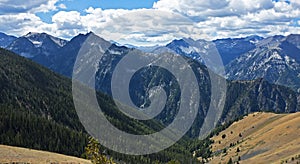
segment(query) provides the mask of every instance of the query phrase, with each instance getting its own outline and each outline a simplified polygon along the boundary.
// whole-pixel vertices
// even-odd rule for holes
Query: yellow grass
[[[0,163],[21,163],[42,164],[49,164],[53,163],[58,164],[91,164],[91,162],[83,159],[65,155],[54,153],[43,151],[39,151],[31,149],[16,147],[1,145],[0,146]]]
[[[288,114],[257,113],[249,115],[240,121],[234,123],[228,128],[219,134],[211,139],[215,141],[212,147],[212,152],[219,152],[219,154],[211,159],[210,163],[227,163],[231,157],[235,161],[237,161],[239,156],[241,157],[241,163],[280,163],[287,161],[289,163],[300,163],[300,159],[290,160],[300,154],[300,113]],[[222,139],[222,134],[226,134],[226,138]],[[225,147],[227,149],[226,153],[222,153]],[[236,152],[238,147],[241,152]],[[241,132],[242,137],[238,136]],[[230,147],[230,144],[234,144],[235,145]]]

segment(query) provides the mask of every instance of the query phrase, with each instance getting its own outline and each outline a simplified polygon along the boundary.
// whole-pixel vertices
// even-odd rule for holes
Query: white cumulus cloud
[[[185,37],[190,37],[196,39],[205,39],[209,40],[227,37],[239,37],[256,34],[261,36],[280,35],[280,34],[287,35],[291,33],[300,33],[299,19],[300,17],[300,1],[296,0],[291,0],[287,2],[283,0],[278,1],[266,0],[166,0],[160,0],[154,3],[152,9],[134,9],[130,10],[122,9],[105,9],[89,7],[84,12],[74,11],[59,11],[52,16],[52,22],[44,22],[34,14],[37,12],[46,12],[52,10],[64,9],[66,6],[57,0],[39,1],[30,0],[26,3],[19,1],[14,2],[5,0],[0,0],[0,8],[7,2],[13,10],[9,13],[0,14],[0,23],[6,25],[0,27],[1,31],[8,32],[17,35],[25,31],[43,31],[59,37],[70,38],[79,33],[83,33],[93,31],[108,40],[114,40],[123,43],[128,43],[144,45],[151,45],[159,43],[163,44],[173,39]],[[17,10],[24,10],[22,12]]]
[[[33,12],[31,13],[40,12],[46,12],[52,10],[56,10],[57,8],[55,4],[59,1],[57,0],[25,0],[27,1],[19,0],[0,0],[0,14],[5,14],[20,13]]]

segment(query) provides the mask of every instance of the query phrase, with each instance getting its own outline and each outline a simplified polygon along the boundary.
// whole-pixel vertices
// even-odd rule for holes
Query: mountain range
[[[300,35],[290,35],[286,37],[282,36],[276,36],[267,38],[263,40],[257,44],[256,48],[238,57],[226,66],[227,72],[226,76],[230,79],[237,80],[250,80],[255,79],[261,77],[275,84],[285,85],[290,87],[294,89],[299,89],[300,85],[300,66],[300,48],[299,43],[300,39]]]
[[[131,46],[127,49],[138,49],[144,52],[151,53],[173,52],[183,56],[197,60],[205,64],[203,60],[203,52],[205,45],[213,43],[215,49],[217,49],[226,71],[224,77],[231,80],[254,80],[259,78],[263,78],[274,84],[284,85],[296,90],[300,87],[299,81],[300,76],[299,73],[300,58],[299,60],[300,47],[299,45],[300,35],[293,34],[288,36],[275,36],[264,38],[255,35],[243,38],[236,38],[218,39],[213,41],[199,40],[194,40],[190,38],[176,39],[164,46],[143,47]],[[2,34],[1,40],[1,45],[7,49],[33,60],[45,66],[58,73],[71,77],[73,65],[81,46],[90,35],[96,35],[90,32],[86,34],[81,34],[68,41],[54,37],[45,33],[30,33],[18,38],[13,37]],[[120,45],[115,42],[112,43],[103,39],[101,44],[113,44],[117,47],[125,47]]]
[[[93,38],[92,42],[88,42],[91,50],[96,45],[100,45],[107,48],[102,59],[90,59],[85,62],[90,62],[94,64],[96,76],[95,89],[111,96],[111,82],[113,73],[120,60],[128,54],[133,53],[143,54],[144,57],[153,53],[146,53],[137,49],[113,44],[90,32],[86,34],[81,34],[67,41],[53,37],[44,33],[30,33],[13,41],[7,48],[18,53],[23,53],[15,50],[22,50],[24,47],[23,43],[32,45],[32,51],[26,51],[26,53],[33,52],[40,52],[33,55],[24,56],[60,74],[70,77],[72,76],[73,69],[76,58],[82,46],[88,38]],[[225,107],[221,117],[219,121],[227,121],[245,114],[258,111],[294,112],[299,110],[298,99],[298,94],[284,87],[273,85],[271,80],[267,79],[261,79],[260,76],[245,80],[253,80],[246,82],[234,82],[226,81],[228,90],[227,96],[224,95],[219,98],[224,99]],[[209,80],[212,78],[202,59],[207,47],[212,46],[211,42],[203,40],[194,40],[189,38],[185,38],[180,40],[175,40],[163,47],[157,47],[152,51],[163,53],[167,51],[179,54],[185,57],[192,67],[198,80],[201,93],[200,102],[204,102],[200,105],[198,115],[203,116],[208,110],[209,102],[211,101],[210,92],[211,86]],[[149,67],[142,70],[141,74],[133,77],[130,90],[133,99],[137,105],[141,105],[149,103],[147,87],[160,85],[166,86],[169,103],[179,102],[179,93],[176,87],[176,80],[171,78],[168,73],[153,67]],[[287,37],[279,36],[264,39],[257,36],[253,36],[245,38],[216,40],[214,44],[218,47],[222,47],[224,53],[220,54],[223,60],[229,51],[238,51],[233,55],[240,56],[227,64],[226,67],[246,54],[242,54],[252,48],[255,48],[250,51],[256,51],[255,47],[264,47],[272,42],[274,46],[287,38],[291,38],[286,42],[290,43],[284,48],[287,49],[294,45],[297,47],[296,43],[298,35],[292,35]],[[171,121],[179,106],[170,105],[156,118],[166,125]],[[195,137],[199,133],[199,129],[191,131],[189,135]],[[204,121],[203,117],[197,120],[198,125],[194,123],[194,128]],[[293,79],[297,82],[297,76]],[[142,84],[140,79],[145,80]],[[174,62],[172,58],[169,62]],[[217,78],[224,79],[216,75]],[[218,108],[217,103],[214,107]],[[244,47],[241,45],[248,45]]]
[[[5,33],[0,32],[0,47],[3,48],[7,47],[9,45],[16,39],[17,39],[17,37],[5,34]]]
[[[255,36],[251,36],[246,38],[234,39],[222,39],[213,41],[221,57],[226,70],[225,78],[232,80],[254,80],[259,78],[263,78],[271,83],[290,87],[295,90],[298,90],[300,86],[299,84],[300,80],[299,68],[300,47],[299,45],[300,35],[293,34],[288,36],[276,36],[265,38]],[[168,48],[175,51],[176,53],[196,59],[203,62],[201,58],[202,54],[199,50],[199,46],[194,47],[196,41],[199,44],[203,44],[208,41],[200,40],[194,41],[190,39],[182,39],[180,40],[176,40],[167,45]]]
[[[28,58],[32,58],[36,57],[40,55],[46,55],[44,56],[52,55],[57,52],[58,49],[64,46],[67,42],[66,40],[60,39],[52,36],[45,33],[34,33],[30,32],[24,36],[17,38],[9,44],[6,48],[20,55]]]
[[[11,52],[0,48],[0,140],[0,144],[17,146],[60,153],[80,157],[84,157],[84,149],[87,144],[88,135],[85,129],[82,125],[77,115],[72,96],[72,87],[71,80],[52,71],[38,64]],[[110,122],[121,130],[134,134],[148,134],[155,130],[162,128],[162,125],[152,120],[145,122],[136,121],[127,117],[116,108],[112,99],[108,96],[99,92],[97,94],[98,102]],[[184,137],[180,144],[175,145],[171,148],[159,154],[149,157],[150,156],[133,157],[120,154],[108,150],[115,159],[130,162],[149,163],[150,159],[155,160],[159,159],[166,162],[172,159],[176,159],[191,160],[190,151],[184,148],[191,139]]]
[[[220,114],[220,118],[213,120],[213,125],[220,125],[239,118],[244,115],[255,112],[295,113],[300,110],[300,96],[297,92],[299,79],[298,78],[299,67],[298,52],[300,47],[299,42],[300,36],[294,35],[263,38],[256,36],[251,36],[246,38],[226,39],[216,40],[212,42],[187,38],[175,40],[164,46],[156,46],[151,49],[132,47],[120,46],[105,40],[91,32],[86,34],[80,34],[68,41],[51,36],[45,33],[30,33],[21,37],[3,41],[6,49],[0,49],[1,58],[0,73],[1,92],[0,105],[4,110],[3,116],[8,114],[13,115],[15,120],[21,118],[27,121],[32,117],[37,121],[41,121],[50,126],[58,126],[52,129],[71,129],[62,135],[79,136],[80,140],[76,140],[78,146],[62,149],[70,143],[66,141],[64,146],[56,147],[62,138],[58,135],[53,142],[52,147],[39,147],[43,141],[34,141],[32,136],[21,143],[20,137],[10,140],[4,137],[20,135],[25,138],[29,131],[18,132],[18,126],[28,129],[32,128],[30,123],[22,125],[18,122],[11,126],[3,126],[2,129],[10,127],[4,130],[1,141],[5,144],[30,147],[47,150],[70,154],[73,150],[77,152],[70,155],[79,156],[83,149],[82,145],[86,142],[85,131],[78,119],[75,111],[71,93],[71,80],[75,61],[83,45],[87,47],[86,51],[87,55],[95,49],[100,50],[105,47],[102,58],[98,59],[96,55],[90,56],[89,60],[84,61],[87,65],[91,65],[95,72],[95,87],[98,92],[98,103],[103,106],[105,112],[112,123],[120,129],[135,134],[148,134],[161,129],[171,123],[176,115],[180,106],[180,87],[173,76],[167,71],[151,65],[145,67],[131,78],[129,92],[135,105],[148,107],[151,102],[149,98],[149,87],[162,86],[166,90],[167,102],[163,111],[151,121],[139,121],[130,118],[120,112],[116,107],[112,99],[111,83],[115,69],[122,59],[130,54],[137,54],[147,57],[157,54],[176,53],[182,56],[191,67],[195,75],[200,90],[199,109],[195,120],[191,128],[180,144],[161,154],[139,159],[144,162],[150,159],[160,159],[165,162],[173,158],[187,160],[191,152],[183,148],[190,139],[195,139],[200,134],[200,127],[205,123],[205,117],[209,112],[209,106],[212,105],[215,110],[224,105],[224,109]],[[205,56],[212,46],[219,52],[226,69],[225,75],[211,70],[205,64]],[[217,85],[225,81],[226,92],[220,92],[219,97],[212,98],[212,79],[217,80]],[[11,117],[2,117],[3,122],[11,122]],[[126,160],[132,160],[131,158],[123,157],[117,154],[113,156]],[[176,58],[169,58],[167,62],[176,63]],[[17,110],[23,111],[18,115],[11,114]],[[209,155],[208,147],[203,148]],[[15,52],[18,56],[9,51]],[[186,83],[190,79],[186,78]],[[37,132],[38,135],[44,135]]]

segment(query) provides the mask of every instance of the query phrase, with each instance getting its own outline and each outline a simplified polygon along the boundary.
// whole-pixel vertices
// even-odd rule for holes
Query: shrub
[[[225,139],[226,138],[226,134],[223,134],[222,137],[222,139]]]

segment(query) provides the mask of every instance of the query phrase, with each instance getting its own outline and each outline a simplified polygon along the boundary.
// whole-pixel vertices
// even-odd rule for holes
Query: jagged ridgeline
[[[3,130],[2,137],[0,141],[6,144],[24,146],[79,156],[83,151],[83,147],[86,143],[86,134],[84,129],[78,119],[73,103],[72,96],[71,83],[70,79],[63,77],[48,70],[28,60],[1,49],[1,70],[0,78],[1,82],[0,99],[2,111],[6,113],[0,116],[3,120],[1,122]],[[132,99],[137,106],[146,106],[150,104],[147,94],[148,89],[154,86],[163,85],[167,95],[167,104],[164,110],[154,120],[144,121],[139,121],[128,117],[121,113],[116,107],[112,99],[107,95],[111,95],[111,88],[110,83],[113,71],[120,60],[128,53],[136,50],[112,44],[105,54],[106,57],[101,60],[97,66],[96,81],[96,86],[97,90],[105,93],[106,95],[98,93],[98,102],[110,122],[123,131],[134,134],[149,134],[159,130],[170,124],[173,120],[177,113],[180,102],[180,90],[175,78],[166,70],[156,67],[146,67],[137,72],[131,80],[129,91]],[[248,113],[259,111],[267,111],[281,113],[285,113],[299,111],[298,94],[286,87],[271,84],[261,79],[250,81],[227,81],[227,92],[224,98],[226,99],[223,113],[219,122],[228,122]],[[211,99],[211,89],[210,76],[206,67],[197,61],[190,58],[185,58],[194,71],[198,82],[200,92],[199,111],[193,125],[185,137],[177,144],[169,149],[158,154],[147,156],[130,158],[119,154],[112,156],[124,159],[147,161],[149,162],[156,159],[166,162],[174,158],[183,160],[188,160],[192,157],[189,151],[186,147],[188,138],[198,138],[199,131],[207,112]],[[82,43],[87,36],[80,35],[79,37],[72,40],[64,46],[58,51],[56,56],[46,56],[52,63],[48,65],[44,63],[40,63],[57,72],[69,76],[71,75],[75,59]],[[50,128],[55,131],[50,133],[44,125],[49,124]],[[108,43],[99,37],[101,43],[106,44]],[[56,132],[55,128],[62,129]],[[75,141],[71,140],[73,135]],[[69,144],[74,144],[72,148]],[[43,128],[46,130],[37,130]],[[41,138],[39,141],[35,138]],[[49,141],[53,142],[52,146]],[[13,116],[17,114],[21,116]],[[36,121],[32,121],[34,117]],[[21,122],[29,122],[24,124]]]
[[[220,98],[226,99],[222,115],[218,123],[229,122],[249,113],[260,111],[274,112],[279,113],[287,113],[299,111],[299,102],[298,100],[299,94],[295,92],[291,89],[286,87],[272,84],[262,79],[256,79],[258,80],[246,81],[226,81],[227,85],[227,91],[226,96]],[[147,66],[135,73],[130,82],[129,92],[132,99],[136,106],[141,107],[147,106],[151,103],[149,99],[149,89],[155,86],[163,86],[167,95],[167,102],[164,109],[155,119],[166,126],[172,122],[177,113],[180,103],[180,87],[172,74],[166,70],[158,67],[151,66]],[[189,137],[194,138],[198,137],[202,125],[208,111],[211,99],[211,76],[216,76],[217,80],[222,78],[221,76],[209,74],[208,68],[198,61],[190,58],[185,58],[193,70],[197,79],[200,92],[200,103],[197,117],[192,127],[188,133]],[[96,88],[101,91],[111,96],[111,82],[113,73],[116,67],[123,57],[130,53],[141,53],[143,56],[152,55],[137,51],[129,48],[117,46],[113,44],[106,52],[102,60],[100,61],[96,75]],[[223,100],[219,99],[213,103],[218,103]]]
[[[300,63],[299,53],[300,55],[300,47],[299,45],[300,35],[292,34],[286,37],[282,36],[275,36],[267,38],[257,43],[256,47],[233,60],[226,66],[227,72],[227,77],[232,80],[251,80],[259,78],[263,78],[271,83],[276,84],[287,86],[295,90],[299,90],[300,86],[299,74],[300,70],[299,61]]]
[[[212,41],[217,49],[226,69],[226,78],[232,80],[254,80],[259,78],[263,78],[273,84],[277,84],[287,86],[292,88],[297,91],[300,86],[298,73],[300,68],[299,61],[300,45],[299,47],[300,34],[292,34],[287,36],[277,35],[265,38],[253,35],[243,38],[229,38],[219,39]],[[79,51],[82,45],[88,37],[95,35],[92,32],[85,35],[80,34],[68,41],[43,33],[34,33],[30,32],[18,38],[1,33],[0,34],[1,41],[0,46],[12,51],[20,55],[31,59],[58,73],[71,77],[74,62]],[[212,42],[204,40],[194,40],[190,38],[184,38],[172,41],[168,44],[163,46],[145,47],[139,47],[131,46],[146,52],[151,52],[156,53],[167,48],[181,55],[200,61],[202,61],[201,52],[203,49],[196,45],[205,45]],[[112,44],[109,42],[99,38],[99,43],[104,44]]]

